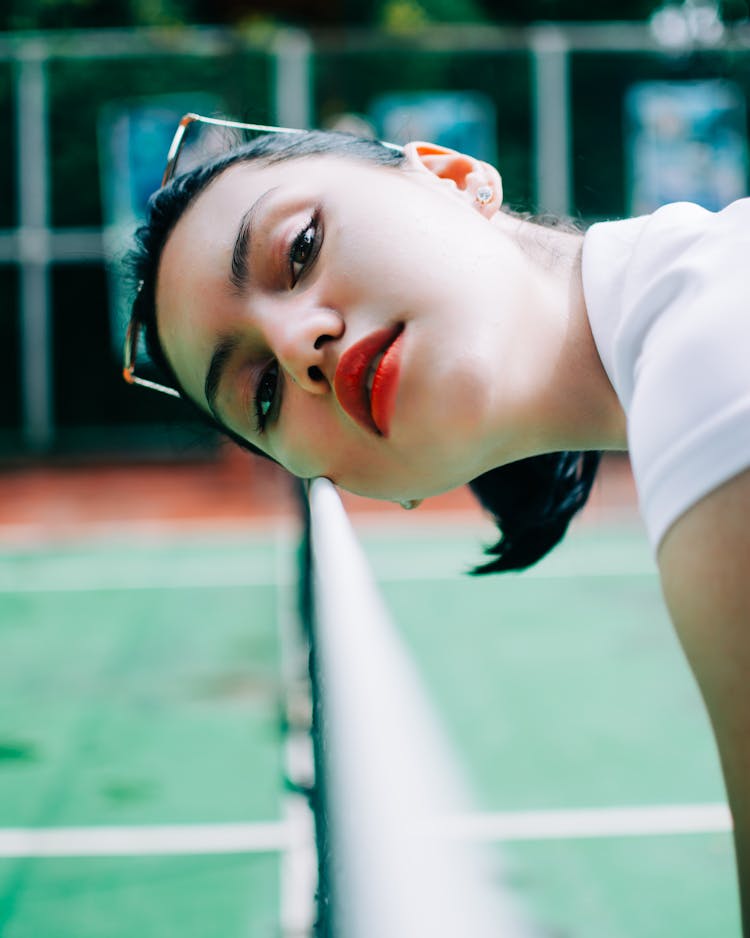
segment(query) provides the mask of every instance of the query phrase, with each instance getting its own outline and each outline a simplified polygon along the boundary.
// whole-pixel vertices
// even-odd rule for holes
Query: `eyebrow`
[[[239,345],[239,337],[235,335],[223,337],[216,346],[211,357],[204,384],[204,394],[209,408],[214,417],[221,423],[222,419],[217,411],[216,400],[222,379],[227,363]]]
[[[230,282],[240,294],[246,290],[249,279],[249,274],[247,262],[255,218],[258,208],[279,186],[273,186],[260,195],[241,218],[233,246],[230,269]],[[223,422],[216,405],[216,400],[227,363],[240,344],[239,335],[229,335],[220,338],[212,353],[204,383],[204,395],[211,413],[219,423]]]
[[[258,197],[250,207],[243,215],[240,221],[232,251],[230,281],[237,292],[242,293],[246,290],[249,280],[248,261],[249,251],[252,239],[255,217],[259,208],[266,199],[279,187],[273,186]]]
[[[232,253],[230,282],[240,294],[246,290],[249,278],[247,261],[249,245],[251,240],[255,211],[258,202],[255,202],[243,215],[236,235]]]

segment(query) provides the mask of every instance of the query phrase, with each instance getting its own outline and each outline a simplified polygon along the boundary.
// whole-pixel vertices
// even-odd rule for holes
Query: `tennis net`
[[[491,861],[475,846],[447,834],[450,818],[466,811],[465,789],[414,667],[391,622],[335,488],[324,479],[311,483],[305,503],[307,524],[302,552],[301,609],[310,646],[315,782],[310,797],[315,816],[319,867],[316,935],[320,938],[500,938],[529,938],[537,934],[505,885],[496,855]]]

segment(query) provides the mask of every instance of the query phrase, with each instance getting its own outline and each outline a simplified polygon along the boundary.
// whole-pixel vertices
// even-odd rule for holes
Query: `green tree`
[[[663,0],[600,0],[594,5],[588,0],[313,0],[200,0],[7,0],[0,8],[0,30],[60,29],[144,25],[207,24],[244,24],[254,21],[272,21],[309,27],[356,26],[416,27],[430,23],[453,22],[485,22],[521,24],[537,21],[642,20],[650,16]],[[722,16],[729,21],[748,18],[748,0],[720,0]]]

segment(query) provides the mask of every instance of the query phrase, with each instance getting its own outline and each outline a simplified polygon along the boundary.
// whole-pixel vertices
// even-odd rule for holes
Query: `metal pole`
[[[556,27],[544,26],[533,29],[531,42],[534,68],[533,83],[534,112],[535,190],[537,210],[565,216],[570,214],[571,200],[571,153],[569,69],[569,48],[564,34]]]
[[[21,338],[22,430],[24,439],[31,450],[41,452],[49,449],[53,441],[52,368],[50,317],[50,259],[48,217],[48,155],[45,51],[43,46],[28,42],[23,46],[16,69],[17,148],[19,215],[20,295]]]
[[[302,128],[310,128],[312,120],[311,65],[313,46],[308,34],[300,30],[284,30],[279,34],[274,47],[275,57],[274,106],[275,121],[279,126]]]

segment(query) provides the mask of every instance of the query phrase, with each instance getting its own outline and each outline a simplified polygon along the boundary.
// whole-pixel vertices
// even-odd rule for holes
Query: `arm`
[[[671,617],[701,689],[716,736],[733,817],[744,934],[750,938],[750,470],[746,470],[712,492],[689,509],[668,531],[661,544],[658,557],[663,589]]]

